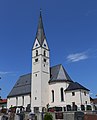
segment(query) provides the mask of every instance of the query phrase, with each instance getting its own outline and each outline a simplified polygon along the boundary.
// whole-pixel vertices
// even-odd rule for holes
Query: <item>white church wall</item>
[[[10,108],[12,106],[20,106],[27,107],[28,103],[29,105],[31,100],[29,99],[31,99],[29,94],[27,95],[14,97],[11,97],[7,99],[7,108]]]
[[[27,107],[27,105],[31,103],[31,95],[27,95],[25,96],[24,97],[24,105],[22,106]]]
[[[89,91],[81,90],[82,102],[83,105],[88,104],[90,104],[90,100]],[[86,102],[87,102],[87,103],[86,104]]]
[[[49,85],[49,103],[50,107],[59,106],[65,106],[66,104],[66,98],[64,90],[68,87],[69,84],[65,82],[61,82],[59,83],[53,83]],[[61,101],[61,94],[60,89],[63,88],[64,96],[64,101]],[[54,102],[52,102],[52,90],[54,90]]]
[[[49,74],[48,74],[44,72],[42,74],[42,79],[43,77],[44,81],[42,81],[42,90],[41,88],[42,95],[42,99],[41,103],[42,101],[42,106],[45,106],[46,108],[46,106],[49,102],[49,90],[48,81],[47,81],[49,78]]]
[[[18,100],[17,106],[22,106],[23,104],[22,96],[20,96],[19,95]]]
[[[16,106],[16,97],[11,97],[7,99],[7,108],[10,108],[12,106]]]
[[[88,104],[90,104],[89,95],[89,93],[87,93],[86,97],[83,92],[79,90],[75,90],[73,91],[67,91],[66,94],[66,104],[68,105],[72,105],[72,104],[74,101],[76,105],[80,107],[80,105],[83,105],[81,104],[85,105],[86,100]],[[75,94],[73,97],[72,92],[76,93]]]
[[[32,90],[30,91],[32,91],[31,96],[32,94],[32,100],[30,100],[34,102],[33,103],[33,107],[39,106],[41,103],[41,84],[40,77],[41,77],[39,72],[35,73],[33,73],[33,79],[35,80],[32,80],[33,84],[36,84],[32,86]],[[37,70],[39,70],[38,68]],[[31,103],[32,103],[32,102],[31,102]]]
[[[76,105],[80,106],[81,105],[80,92],[81,91],[69,91],[71,92],[66,92],[66,104],[68,105],[72,105],[72,104],[74,101]],[[74,94],[76,95],[72,96],[72,92],[76,93]]]

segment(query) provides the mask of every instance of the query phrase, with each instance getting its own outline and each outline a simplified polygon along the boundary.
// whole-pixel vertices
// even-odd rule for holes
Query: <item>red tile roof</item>
[[[1,98],[0,103],[7,103],[7,99],[2,99]]]
[[[97,98],[94,98],[93,101],[94,104],[97,104]]]

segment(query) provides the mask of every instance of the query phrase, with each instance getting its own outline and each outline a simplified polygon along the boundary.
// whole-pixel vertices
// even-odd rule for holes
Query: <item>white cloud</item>
[[[0,71],[0,76],[11,75],[12,76],[16,74],[12,72]]]
[[[67,61],[71,62],[75,62],[83,60],[90,58],[89,57],[86,52],[81,52],[83,53],[77,53],[68,55],[67,57]]]
[[[85,16],[96,15],[97,15],[97,9],[93,9],[95,10],[90,10],[85,13]]]
[[[12,72],[4,72],[0,71],[0,75],[10,74]]]

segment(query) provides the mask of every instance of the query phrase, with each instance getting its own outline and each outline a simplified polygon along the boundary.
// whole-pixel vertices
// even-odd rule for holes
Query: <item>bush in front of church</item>
[[[46,113],[44,116],[44,120],[53,120],[53,116],[49,113]]]

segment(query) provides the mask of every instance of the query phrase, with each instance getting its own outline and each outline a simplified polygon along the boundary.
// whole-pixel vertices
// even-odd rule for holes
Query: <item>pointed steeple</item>
[[[37,32],[36,37],[39,42],[40,46],[42,46],[45,36],[43,24],[41,12],[41,9],[40,11],[40,15],[39,19]]]

